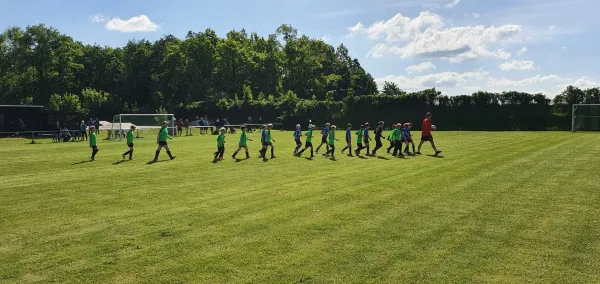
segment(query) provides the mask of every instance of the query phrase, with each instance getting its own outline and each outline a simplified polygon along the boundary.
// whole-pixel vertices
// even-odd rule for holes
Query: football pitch
[[[121,162],[121,153],[127,150],[125,143],[102,140],[107,134],[99,134],[97,161],[88,162],[91,151],[86,142],[51,143],[48,139],[32,146],[27,139],[0,139],[0,283],[319,283],[524,283],[600,283],[600,134],[591,133],[549,132],[434,132],[436,145],[445,152],[435,158],[429,144],[423,145],[423,155],[402,159],[392,157],[380,149],[380,157],[348,157],[337,152],[336,162],[319,155],[312,160],[292,156],[295,145],[291,132],[273,131],[277,158],[266,162],[258,158],[260,133],[249,133],[251,159],[236,161],[231,158],[240,134],[227,134],[225,160],[214,164],[211,156],[216,150],[216,135],[177,137],[168,143],[177,159],[169,162],[165,152],[161,153],[161,162],[151,164],[156,146],[154,136],[137,140],[133,161]],[[335,148],[344,147],[341,140]]]

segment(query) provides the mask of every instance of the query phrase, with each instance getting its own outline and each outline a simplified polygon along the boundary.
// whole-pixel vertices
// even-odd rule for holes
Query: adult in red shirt
[[[432,115],[430,112],[428,112],[425,119],[423,120],[422,125],[422,132],[421,141],[418,147],[418,150],[416,154],[421,154],[420,150],[424,142],[429,141],[431,144],[436,156],[442,152],[441,150],[437,150],[431,133],[432,129],[432,125],[431,121]]]

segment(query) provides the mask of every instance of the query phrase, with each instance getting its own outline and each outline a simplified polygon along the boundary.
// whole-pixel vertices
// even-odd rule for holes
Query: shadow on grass
[[[115,162],[114,161],[113,165],[118,165],[128,161],[130,160],[120,160]]]
[[[385,160],[389,160],[391,159],[381,156],[377,156],[378,159]]]
[[[169,161],[167,160],[161,160],[155,161],[157,160],[152,160],[148,162],[145,164],[149,165],[161,162]]]
[[[251,158],[244,158],[242,159],[236,158],[235,161],[237,163],[250,159]]]
[[[304,159],[312,161],[314,159],[311,157],[307,157]]]
[[[369,159],[367,157],[359,155],[357,155],[358,158],[363,159]]]
[[[445,156],[439,155],[433,155],[429,154],[426,156],[436,158],[445,158]]]
[[[334,157],[330,157],[329,160],[333,161],[337,161],[338,160]]]
[[[93,161],[91,160],[87,160],[83,161],[71,164],[72,165],[78,165],[88,163]]]

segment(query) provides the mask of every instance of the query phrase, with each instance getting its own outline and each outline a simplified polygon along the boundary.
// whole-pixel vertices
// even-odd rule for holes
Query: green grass
[[[114,164],[126,148],[124,143],[100,140],[97,161],[79,163],[88,159],[90,151],[85,142],[28,144],[26,139],[0,139],[0,283],[183,283],[194,282],[217,283],[460,283],[464,282],[517,283],[599,283],[600,276],[600,135],[560,132],[435,132],[436,143],[444,150],[443,158],[430,157],[431,147],[424,145],[422,156],[399,159],[380,153],[389,159],[339,157],[335,162],[318,155],[314,161],[291,156],[294,145],[292,133],[275,131],[277,158],[264,162],[257,157],[259,134],[250,133],[251,160],[235,162],[230,157],[239,135],[227,135],[226,161],[212,164],[212,154],[216,149],[216,136],[179,137],[170,142],[176,160],[147,164],[153,157],[155,142],[152,137],[136,141],[135,161]]]

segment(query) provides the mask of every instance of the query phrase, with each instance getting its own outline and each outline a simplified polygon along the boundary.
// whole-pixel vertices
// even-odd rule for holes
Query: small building
[[[66,126],[70,129],[77,129],[80,121],[85,118],[82,114],[72,113],[63,113],[47,110],[44,106],[36,105],[0,105],[0,133],[5,132],[50,131],[56,130],[56,125],[57,121],[62,127]]]
[[[41,119],[45,111],[44,106],[34,105],[0,105],[0,132],[8,132],[31,131],[38,131],[42,129],[42,123]]]

